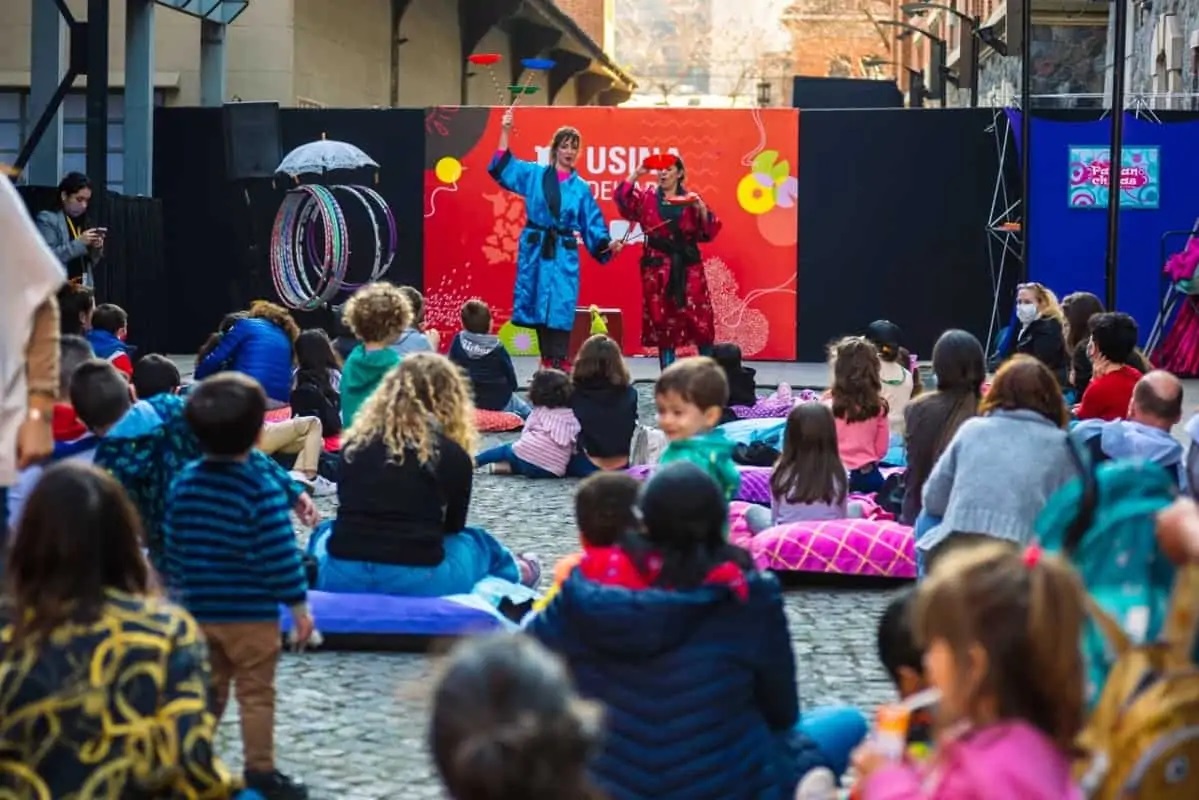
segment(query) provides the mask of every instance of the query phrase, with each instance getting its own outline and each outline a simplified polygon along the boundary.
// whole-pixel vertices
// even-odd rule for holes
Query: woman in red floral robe
[[[647,347],[658,347],[661,368],[673,363],[677,347],[695,345],[702,354],[709,354],[715,339],[715,323],[699,244],[712,241],[721,228],[721,223],[700,197],[687,191],[684,186],[685,171],[682,159],[669,155],[672,163],[659,171],[658,189],[640,188],[634,183],[650,170],[643,164],[616,188],[615,201],[622,216],[631,222],[639,224],[644,234],[644,246],[640,261],[643,297],[642,343]],[[677,203],[670,203],[667,198],[677,198]]]

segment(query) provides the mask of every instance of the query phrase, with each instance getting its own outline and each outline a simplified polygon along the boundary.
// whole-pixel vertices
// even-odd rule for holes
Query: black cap
[[[888,320],[876,320],[867,327],[865,337],[881,349],[890,348],[893,352],[901,346],[902,332],[897,325]]]

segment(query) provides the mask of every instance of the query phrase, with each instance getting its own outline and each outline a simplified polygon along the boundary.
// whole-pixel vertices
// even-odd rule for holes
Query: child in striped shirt
[[[305,643],[314,633],[307,602],[307,584],[289,515],[291,501],[277,477],[256,467],[251,455],[262,428],[267,401],[261,386],[246,375],[225,372],[202,381],[188,398],[184,414],[199,443],[204,457],[187,465],[173,483],[164,522],[165,541],[164,556],[168,582],[184,606],[200,624],[209,645],[213,686],[213,712],[219,721],[229,697],[230,685],[236,681],[243,741],[246,785],[272,800],[296,800],[309,796],[305,786],[275,769],[274,737],[275,674],[281,648],[278,605],[290,608],[296,642]]]
[[[530,383],[529,396],[533,409],[526,421],[522,434],[516,442],[495,447],[480,453],[476,458],[476,464],[498,474],[516,474],[531,478],[545,478],[564,477],[570,460],[576,451],[577,441],[581,427],[571,407],[572,384],[567,373],[554,369],[543,369],[535,373]]]

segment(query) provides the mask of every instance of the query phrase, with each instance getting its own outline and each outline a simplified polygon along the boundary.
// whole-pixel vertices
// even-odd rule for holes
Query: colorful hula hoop
[[[310,184],[296,187],[286,194],[273,224],[270,257],[272,279],[280,300],[288,307],[299,310],[313,310],[327,304],[342,291],[358,289],[362,285],[345,282],[351,252],[349,234],[344,214],[335,195],[336,191],[347,194],[362,204],[370,218],[375,240],[374,256],[369,281],[376,281],[390,269],[398,247],[398,235],[394,216],[385,200],[374,190],[364,186],[325,186]],[[386,218],[388,235],[386,249],[381,240],[379,212]]]

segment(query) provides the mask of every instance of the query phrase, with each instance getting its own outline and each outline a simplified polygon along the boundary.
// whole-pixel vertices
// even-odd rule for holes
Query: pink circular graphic
[[[798,239],[797,214],[793,205],[790,209],[781,207],[777,207],[768,212],[758,216],[757,225],[760,233],[769,244],[778,247],[789,247],[795,245]]]

